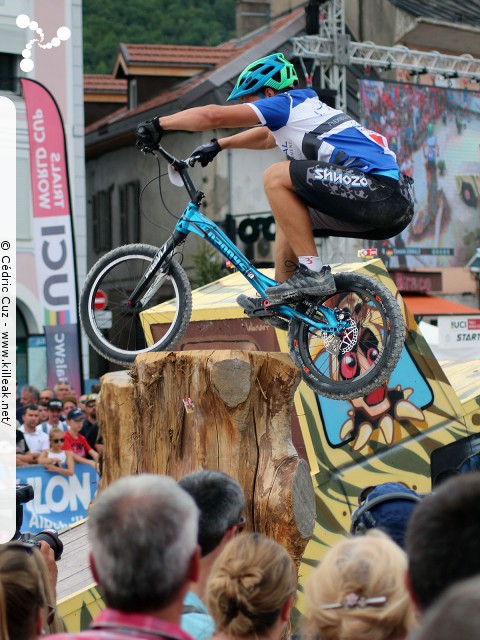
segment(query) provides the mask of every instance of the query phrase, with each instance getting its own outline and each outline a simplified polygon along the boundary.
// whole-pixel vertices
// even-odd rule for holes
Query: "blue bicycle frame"
[[[220,252],[247,279],[261,296],[266,300],[265,289],[278,283],[257,270],[221,229],[211,220],[199,211],[199,205],[204,196],[202,192],[197,191],[188,174],[187,167],[192,166],[194,160],[179,161],[163,149],[159,147],[159,151],[179,173],[190,196],[191,200],[176,225],[175,230],[172,235],[158,251],[151,264],[129,299],[130,306],[134,306],[148,285],[177,246],[183,243],[190,233],[194,233],[208,242]],[[327,322],[319,322],[312,319],[287,304],[275,305],[275,312],[287,318],[294,318],[302,320],[305,324],[317,330],[330,334],[339,335],[349,324],[345,321],[338,320],[334,309],[321,305],[321,311]]]

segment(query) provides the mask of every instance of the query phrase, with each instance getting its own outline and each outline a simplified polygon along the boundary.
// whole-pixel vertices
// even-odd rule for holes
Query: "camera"
[[[39,542],[43,540],[52,548],[56,561],[60,559],[63,551],[63,544],[59,537],[58,532],[53,529],[46,529],[37,534],[26,533],[24,535],[20,532],[23,522],[23,505],[34,498],[34,490],[32,486],[28,484],[16,484],[16,530],[12,540],[20,541],[27,545],[33,545],[40,547]]]
[[[30,545],[40,547],[39,542],[43,540],[51,547],[54,553],[55,561],[58,561],[61,557],[63,550],[63,544],[59,537],[59,535],[57,531],[53,529],[45,529],[39,533],[30,537],[31,533],[20,537],[24,545]]]

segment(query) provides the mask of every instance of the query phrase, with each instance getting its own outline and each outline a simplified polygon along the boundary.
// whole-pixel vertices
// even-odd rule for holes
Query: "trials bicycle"
[[[264,289],[277,283],[255,268],[219,227],[198,209],[205,195],[196,188],[188,172],[198,158],[192,157],[180,161],[159,145],[154,155],[164,157],[181,180],[189,195],[190,201],[167,241],[159,248],[144,244],[125,245],[111,251],[98,260],[88,274],[81,294],[79,308],[81,323],[93,348],[109,361],[128,367],[139,353],[173,350],[187,329],[192,311],[192,296],[190,283],[184,269],[175,258],[175,251],[192,232],[210,243],[242,274],[264,300],[264,309],[259,312],[288,321],[288,346],[292,359],[299,368],[303,379],[317,394],[336,399],[351,399],[368,394],[385,382],[399,360],[404,340],[404,325],[401,311],[394,297],[386,287],[375,279],[359,273],[334,273],[337,293],[316,297],[306,297],[300,301],[288,304],[272,305],[266,298]],[[105,292],[108,299],[107,319],[104,311],[97,310],[96,298]],[[162,304],[169,299],[168,310]]]

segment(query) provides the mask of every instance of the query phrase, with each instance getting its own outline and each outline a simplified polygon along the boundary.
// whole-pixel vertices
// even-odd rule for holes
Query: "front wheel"
[[[159,271],[150,284],[148,295],[144,294],[134,308],[128,305],[129,298],[145,272],[150,266],[157,251],[155,247],[143,244],[133,244],[120,247],[103,256],[92,268],[87,276],[80,298],[79,311],[81,322],[92,347],[108,360],[116,364],[128,367],[139,353],[172,349],[183,335],[189,323],[192,307],[191,287],[183,268],[172,259],[163,273]]]
[[[398,362],[403,347],[405,332],[402,313],[394,297],[387,288],[375,279],[356,273],[334,274],[337,290],[335,294],[301,302],[296,308],[309,317],[320,322],[325,322],[322,305],[336,310],[349,319],[350,326],[339,336],[328,335],[296,319],[291,320],[288,336],[289,348],[293,359],[300,368],[304,382],[320,395],[336,399],[351,399],[363,396],[378,388],[386,381]]]

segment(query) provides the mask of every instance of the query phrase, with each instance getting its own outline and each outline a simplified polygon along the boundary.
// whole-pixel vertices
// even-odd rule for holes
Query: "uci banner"
[[[47,350],[47,386],[52,388],[59,380],[67,379],[77,393],[81,394],[81,364],[78,326],[74,247],[65,138],[61,116],[55,100],[44,86],[33,80],[22,78],[21,82],[26,106],[30,148],[30,166],[33,206],[36,265],[39,296],[44,312],[44,321]]]
[[[34,490],[34,499],[23,505],[24,512],[23,517],[22,533],[38,533],[47,528],[53,528],[59,531],[76,522],[85,518],[90,504],[97,489],[99,476],[92,466],[85,464],[75,464],[74,476],[66,476],[53,472],[48,472],[41,466],[33,466],[17,467],[16,472],[17,483],[26,483],[32,486]]]

